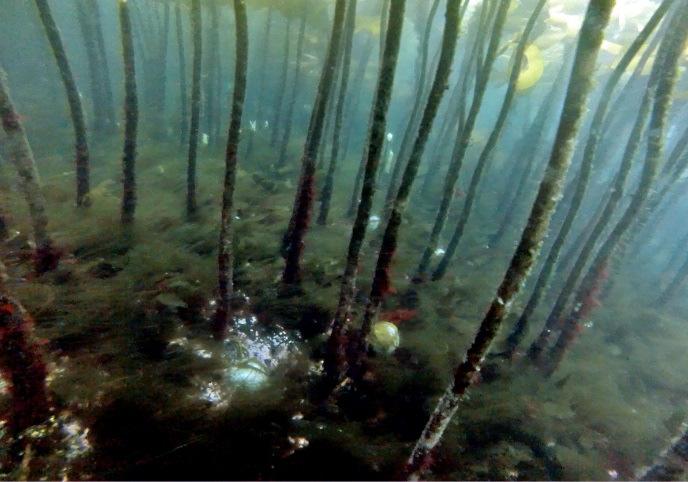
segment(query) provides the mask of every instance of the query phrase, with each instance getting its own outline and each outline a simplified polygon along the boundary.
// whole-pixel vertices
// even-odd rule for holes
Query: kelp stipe
[[[452,381],[440,399],[418,440],[406,464],[405,471],[412,480],[418,479],[429,464],[429,456],[441,438],[467,390],[472,384],[511,304],[536,259],[558,199],[563,179],[570,164],[572,155],[572,139],[576,137],[591,85],[591,76],[603,38],[603,34],[614,5],[614,0],[593,0],[589,3],[579,37],[575,61],[560,122],[545,176],[541,184],[527,224],[509,267],[472,344],[466,354],[464,361],[456,367]]]
[[[405,0],[399,0],[390,5],[389,15],[392,20],[388,26],[374,101],[370,118],[372,120],[367,138],[366,159],[361,195],[348,247],[346,263],[340,287],[337,307],[328,341],[325,362],[325,374],[333,388],[345,375],[347,366],[346,348],[348,344],[349,320],[354,294],[357,270],[359,266],[360,252],[364,242],[376,188],[376,177],[385,136],[388,111],[394,82],[402,32],[405,7]]]
[[[236,41],[234,89],[232,100],[232,106],[225,158],[225,174],[223,187],[218,254],[218,299],[213,328],[217,336],[222,336],[229,322],[231,297],[234,291],[233,278],[234,245],[232,228],[238,152],[247,81],[248,50],[249,46],[247,20],[245,0],[234,0],[234,8],[236,27]]]
[[[124,226],[133,223],[136,206],[136,176],[135,172],[136,162],[136,146],[138,130],[138,98],[136,82],[135,57],[128,0],[119,0],[119,17],[125,79],[124,111],[125,117],[124,142],[122,166],[123,172],[123,191],[121,209],[121,221]]]
[[[192,84],[189,130],[187,172],[186,216],[188,220],[193,220],[197,213],[196,176],[201,107],[201,74],[203,50],[202,35],[202,20],[200,0],[192,0],[191,9],[191,24],[193,47]]]
[[[310,218],[314,199],[316,159],[318,149],[322,138],[324,121],[326,114],[327,101],[331,91],[334,77],[336,62],[343,34],[343,28],[346,3],[342,0],[337,0],[335,9],[335,13],[326,58],[318,85],[318,89],[311,116],[302,159],[302,168],[294,201],[290,221],[284,236],[282,245],[285,261],[285,266],[281,280],[286,284],[299,284],[301,275],[301,260],[305,235],[310,223]]]
[[[71,118],[75,136],[76,195],[76,206],[88,206],[89,202],[88,196],[90,189],[90,159],[83,108],[80,96],[69,61],[67,57],[60,33],[47,0],[34,0],[52,49],[65,89],[70,110]]]
[[[0,65],[0,117],[6,136],[5,140],[7,155],[18,173],[20,189],[28,206],[35,245],[34,264],[36,272],[40,274],[53,270],[57,267],[61,254],[60,250],[56,248],[51,237],[48,232],[48,221],[45,198],[42,192],[39,176],[32,151],[19,115],[15,109],[10,96],[8,81],[5,71]]]

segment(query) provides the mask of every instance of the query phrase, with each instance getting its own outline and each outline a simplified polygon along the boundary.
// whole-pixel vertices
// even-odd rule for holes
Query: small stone
[[[155,297],[155,301],[160,305],[165,308],[173,310],[180,308],[186,308],[187,304],[181,299],[176,295],[172,293],[162,293]]]
[[[117,275],[123,269],[107,262],[103,261],[98,263],[89,269],[89,274],[94,277],[100,279],[104,279],[111,278]]]

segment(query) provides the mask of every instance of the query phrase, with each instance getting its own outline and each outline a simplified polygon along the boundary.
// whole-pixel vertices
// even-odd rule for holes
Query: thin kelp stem
[[[534,120],[517,144],[514,157],[517,161],[513,163],[506,180],[517,179],[514,190],[512,182],[508,182],[506,188],[497,205],[498,210],[504,210],[496,232],[490,236],[490,244],[494,246],[498,245],[509,227],[512,223],[516,212],[526,191],[537,163],[539,157],[537,149],[532,153],[532,146],[539,146],[546,134],[548,121],[553,110],[557,110],[555,115],[560,113],[560,96],[565,88],[565,80],[570,71],[570,64],[569,59],[565,58],[553,83],[548,93],[541,103]],[[517,168],[524,163],[519,173]]]
[[[34,0],[54,55],[65,89],[69,106],[75,138],[76,196],[76,205],[80,207],[89,205],[90,178],[89,153],[83,107],[79,93],[64,47],[59,29],[56,24],[47,0]]]
[[[663,58],[657,58],[653,74],[659,77],[649,89],[654,102],[648,130],[647,152],[640,183],[626,209],[601,247],[583,279],[576,295],[573,311],[567,320],[555,345],[551,350],[548,371],[551,372],[557,368],[579,334],[581,320],[589,315],[598,305],[597,295],[608,277],[612,256],[622,248],[623,238],[639,214],[648,197],[654,183],[660,164],[664,158],[664,146],[667,117],[677,76],[678,62],[688,36],[688,4],[681,4],[674,16],[660,48]]]
[[[353,218],[356,211],[360,196],[361,184],[364,174],[367,156],[365,151],[361,158],[354,184],[354,188],[347,213],[347,218]],[[390,0],[382,0],[380,14],[380,27],[379,48],[378,55],[380,65],[384,54],[384,44],[388,20],[388,9]],[[366,132],[370,133],[370,127],[373,121],[372,117],[375,110],[371,109]],[[370,44],[373,39],[371,35],[369,42]],[[369,144],[367,139],[364,145]],[[364,73],[365,72],[361,72],[361,79]],[[372,46],[368,44],[368,49]]]
[[[85,49],[88,66],[90,80],[91,102],[93,115],[92,124],[95,130],[100,133],[104,131],[107,121],[104,109],[103,94],[102,89],[103,83],[101,65],[100,67],[96,42],[96,37],[91,20],[92,18],[88,11],[84,0],[78,0],[75,6]]]
[[[341,54],[337,59],[334,82],[330,91],[330,96],[327,100],[327,104],[325,108],[327,112],[325,116],[325,124],[323,128],[322,140],[318,153],[318,171],[321,171],[325,166],[325,152],[327,149],[327,144],[332,138],[332,128],[334,124],[334,117],[336,109],[331,108],[335,103],[336,93],[341,82],[338,74],[340,71],[339,67],[341,58]]]
[[[234,91],[232,101],[232,108],[226,149],[224,186],[223,190],[218,255],[218,303],[214,321],[216,334],[222,335],[228,322],[231,298],[233,294],[233,264],[234,252],[232,230],[234,195],[236,181],[237,159],[246,89],[248,56],[248,30],[245,0],[234,0],[234,7],[236,31]]]
[[[527,224],[509,267],[472,344],[468,350],[464,361],[456,368],[452,382],[442,396],[424,429],[407,462],[406,471],[410,479],[418,479],[429,462],[429,455],[438,443],[467,390],[473,382],[509,308],[537,257],[562,188],[563,181],[571,161],[574,140],[578,131],[590,88],[598,52],[603,39],[603,33],[608,21],[614,4],[614,0],[590,0],[579,36],[577,51],[562,114],[546,172],[541,184]]]
[[[89,8],[89,13],[93,28],[97,47],[100,77],[102,84],[102,89],[103,98],[99,100],[103,107],[103,111],[106,117],[108,129],[114,129],[116,125],[116,116],[112,88],[109,65],[105,48],[105,41],[104,39],[100,8],[96,0],[86,0],[86,3]]]
[[[292,88],[287,105],[284,126],[282,133],[280,152],[277,164],[278,167],[283,167],[286,161],[289,142],[291,135],[294,113],[294,109],[297,100],[301,79],[303,47],[305,35],[306,23],[308,15],[308,4],[304,1],[300,21],[296,49],[295,64],[292,82]]]
[[[348,152],[352,133],[357,125],[351,117],[360,112],[360,105],[364,90],[363,86],[365,70],[372,54],[372,46],[373,38],[369,33],[366,37],[366,43],[362,48],[359,57],[359,61],[350,84],[359,88],[352,89],[352,100],[348,103],[344,117],[350,121],[345,123],[346,129],[342,142],[342,159],[348,159]],[[362,177],[362,171],[360,164],[356,174],[360,171]],[[358,182],[357,187],[360,191],[360,179],[357,179]]]
[[[138,125],[138,102],[136,81],[135,58],[128,2],[124,0],[119,0],[119,15],[124,68],[125,86],[124,111],[125,117],[125,124],[123,158],[123,193],[121,209],[121,222],[126,225],[133,223],[136,206],[136,183],[135,172],[136,148]]]
[[[408,120],[396,160],[389,183],[385,199],[385,205],[389,206],[396,193],[398,179],[405,164],[409,148],[417,128],[419,114],[424,99],[423,92],[426,87],[426,83],[429,46],[429,41],[436,12],[439,6],[439,0],[433,0],[428,15],[421,40],[419,44],[420,58],[418,65],[419,74],[416,78],[416,87],[414,97],[414,102]]]
[[[387,35],[386,34],[390,17],[389,16],[389,8],[391,0],[382,0],[381,8],[380,25],[379,29],[380,33],[379,38],[379,47],[378,51],[380,63],[382,62],[382,58],[384,54],[384,43],[386,40]]]
[[[344,110],[347,97],[349,80],[352,47],[356,13],[356,0],[350,0],[347,10],[345,25],[345,36],[341,72],[341,77],[334,121],[330,161],[324,185],[322,190],[320,211],[318,216],[317,223],[321,225],[326,224],[329,212],[331,199],[334,186],[334,178],[339,158],[339,150],[341,142],[341,134],[344,114]]]
[[[255,119],[258,125],[261,125],[263,121],[263,110],[266,96],[261,94],[265,92],[266,78],[266,67],[270,52],[271,45],[270,38],[273,14],[273,9],[269,8],[267,12],[262,47],[262,53],[260,66],[258,71],[260,75],[259,81],[258,94],[255,98],[256,102]],[[250,129],[246,149],[245,158],[250,160],[253,150],[255,133],[253,129]]]
[[[198,142],[200,122],[201,90],[202,46],[202,21],[200,0],[192,0],[191,7],[191,26],[193,42],[193,55],[191,105],[191,113],[188,152],[187,183],[186,210],[187,219],[193,219],[197,211],[196,188],[196,167],[198,147]]]
[[[543,354],[570,301],[574,294],[576,285],[601,236],[608,224],[622,199],[626,182],[631,170],[635,157],[640,145],[652,102],[652,96],[657,80],[659,63],[653,66],[653,73],[640,105],[634,124],[629,135],[620,166],[612,183],[611,192],[608,199],[602,205],[602,211],[594,225],[562,287],[540,333],[530,346],[528,352],[530,359],[539,363]]]
[[[538,2],[527,23],[514,53],[514,66],[510,75],[507,90],[499,114],[492,131],[480,155],[471,178],[463,207],[460,216],[444,257],[441,261],[433,275],[433,280],[444,275],[452,254],[457,248],[469,219],[478,191],[478,187],[485,168],[498,141],[510,110],[516,91],[517,83],[527,44],[530,34],[541,11],[544,6],[544,2]],[[419,265],[419,276],[423,276],[424,272],[420,272],[421,268],[426,268],[436,247],[438,238],[434,238],[434,247],[428,246]],[[469,122],[471,117],[469,113]],[[469,125],[472,130],[472,124]]]
[[[222,140],[222,120],[224,103],[219,100],[222,94],[226,76],[231,76],[230,72],[223,73],[223,61],[224,57],[222,49],[220,21],[222,18],[223,5],[219,4],[217,19],[218,28],[214,36],[214,41],[215,45],[213,57],[213,62],[215,66],[212,79],[217,101],[214,106],[212,114],[212,129],[210,134],[212,145],[220,148]]]
[[[429,157],[430,161],[427,172],[424,177],[420,190],[421,197],[426,198],[430,195],[431,186],[434,186],[436,178],[441,174],[441,166],[448,146],[452,143],[453,133],[462,130],[465,119],[465,110],[468,93],[468,86],[473,77],[472,73],[476,65],[475,59],[478,53],[482,38],[480,34],[486,21],[488,6],[485,2],[480,10],[480,15],[477,21],[472,17],[465,44],[470,47],[464,53],[456,84],[449,103],[449,107],[433,152]],[[463,13],[470,2],[464,2],[460,14],[463,20]]]
[[[187,142],[189,126],[188,117],[187,73],[185,47],[185,41],[183,31],[183,21],[181,11],[181,7],[178,2],[175,7],[176,32],[178,48],[179,82],[180,94],[180,115],[179,122],[180,142],[183,146]]]
[[[310,121],[302,161],[302,169],[297,191],[294,202],[290,224],[286,232],[284,247],[286,261],[282,279],[285,284],[293,284],[300,282],[301,260],[305,235],[309,226],[314,194],[316,159],[322,136],[327,104],[335,78],[337,60],[343,32],[344,16],[347,2],[343,0],[337,0],[332,30],[324,65],[321,75]]]
[[[158,138],[162,139],[165,134],[165,115],[166,101],[167,79],[167,65],[170,22],[170,7],[169,2],[165,2],[163,6],[163,20],[162,27],[158,26],[158,35],[156,36],[155,73],[155,78],[151,80],[152,86],[153,101],[152,105],[154,124],[154,133]]]
[[[493,27],[492,33],[484,62],[481,62],[476,71],[476,85],[469,113],[465,123],[459,123],[462,131],[456,133],[456,140],[451,157],[451,161],[447,171],[442,197],[428,242],[418,267],[416,279],[421,281],[425,276],[429,267],[430,259],[436,248],[447,218],[451,201],[455,194],[455,189],[473,129],[479,113],[491,70],[498,50],[502,30],[511,0],[505,0],[499,4]],[[433,274],[433,279],[438,279],[444,274],[445,266],[453,254],[450,250],[450,246],[440,264]]]
[[[575,190],[564,219],[541,270],[530,297],[513,330],[508,339],[507,355],[511,356],[519,345],[526,331],[530,319],[542,298],[544,294],[565,241],[572,227],[585,195],[596,154],[602,128],[614,90],[628,66],[662,19],[670,5],[672,0],[665,0],[658,8],[640,33],[629,47],[607,81],[603,90],[590,127],[581,163],[581,167],[574,182]]]
[[[624,112],[623,105],[627,102],[628,96],[638,89],[640,85],[644,82],[644,72],[647,64],[656,52],[664,33],[666,22],[657,31],[643,53],[633,72],[624,85],[611,108],[609,117],[601,134],[601,138],[606,138],[609,130],[615,126],[619,116]]]
[[[383,298],[390,291],[390,269],[395,252],[402,218],[418,169],[420,161],[443,95],[447,87],[457,41],[459,26],[459,12],[460,0],[447,0],[445,16],[445,24],[442,41],[440,58],[430,92],[422,115],[418,132],[400,183],[398,191],[390,210],[389,218],[387,222],[378,256],[368,303],[365,312],[362,326],[358,335],[360,344],[358,355],[362,355],[366,350],[368,334]]]
[[[270,146],[274,148],[277,144],[280,130],[282,113],[282,107],[287,84],[288,67],[290,55],[291,37],[291,28],[292,16],[286,18],[286,24],[284,42],[284,47],[282,57],[282,64],[280,78],[278,82],[278,89],[274,107],[271,136],[270,139]]]
[[[664,213],[672,204],[667,200],[671,192],[675,192],[678,188],[677,184],[683,179],[683,175],[688,165],[688,128],[686,128],[669,155],[658,177],[657,182],[659,186],[650,193],[645,207],[635,221],[626,245],[636,245],[630,254],[636,255],[644,244],[636,242],[646,236],[651,236],[659,223],[663,218]]]
[[[46,272],[56,268],[60,257],[48,232],[48,219],[46,211],[46,202],[42,192],[38,173],[32,151],[27,139],[25,131],[11,98],[6,73],[0,65],[0,118],[6,135],[3,142],[7,156],[16,169],[19,179],[19,185],[28,207],[35,244],[35,268],[38,273]]]
[[[364,174],[367,155],[365,149],[359,163],[349,204],[346,214],[346,218],[353,218],[356,212],[360,196],[362,179]],[[373,44],[373,36],[369,34],[364,53],[360,60],[355,78],[354,85],[361,85],[364,77],[366,67],[368,63],[371,52],[370,50]],[[372,116],[372,109],[368,121],[368,128],[365,133],[370,133],[370,126],[373,121]],[[352,124],[349,124],[349,132],[346,139],[348,139],[352,128]],[[360,98],[360,89],[358,89],[357,96],[357,102]],[[367,138],[364,144],[367,145]]]
[[[659,305],[663,305],[667,303],[676,295],[680,288],[682,288],[688,278],[688,259],[687,257],[658,298],[657,303]],[[685,244],[681,247],[684,248]]]
[[[346,263],[340,287],[339,299],[328,344],[328,351],[325,363],[326,376],[336,383],[343,377],[346,371],[346,330],[355,288],[356,274],[358,268],[360,253],[365,237],[376,188],[376,176],[384,143],[388,110],[394,83],[405,9],[405,0],[398,0],[390,4],[390,20],[386,33],[385,45],[373,103],[365,166],[361,196],[348,247]]]
[[[219,70],[219,60],[217,56],[219,49],[219,19],[218,4],[214,2],[208,2],[208,8],[205,10],[209,21],[209,27],[205,38],[207,47],[203,52],[205,59],[203,62],[204,68],[204,74],[202,78],[206,82],[202,88],[202,99],[206,101],[203,109],[203,131],[208,137],[208,144],[216,145],[218,140],[215,134],[216,115],[219,105],[217,98],[219,94],[215,80],[215,78]]]

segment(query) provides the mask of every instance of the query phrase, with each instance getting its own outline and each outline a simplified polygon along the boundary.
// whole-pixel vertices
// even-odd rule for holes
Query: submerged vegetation
[[[688,402],[685,314],[688,309],[687,197],[688,161],[688,2],[670,0],[6,0],[0,24],[0,479],[625,479],[686,479]]]

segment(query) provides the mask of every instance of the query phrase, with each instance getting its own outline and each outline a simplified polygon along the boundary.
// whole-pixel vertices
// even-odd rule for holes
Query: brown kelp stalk
[[[100,8],[96,0],[86,0],[86,3],[89,8],[88,12],[95,37],[98,55],[99,73],[102,84],[101,89],[103,96],[100,102],[102,104],[105,117],[106,115],[108,129],[114,129],[116,125],[116,116],[111,81],[109,65],[105,48],[105,44],[101,19]]]
[[[413,135],[416,131],[421,107],[423,103],[426,84],[429,45],[429,41],[436,12],[439,6],[439,0],[433,0],[431,4],[418,48],[419,49],[418,76],[415,78],[416,84],[414,100],[408,119],[403,137],[389,183],[385,199],[385,205],[389,206],[396,193],[398,179],[405,164],[408,151]]]
[[[646,25],[626,51],[608,79],[601,95],[590,126],[581,163],[581,167],[574,182],[575,190],[564,219],[541,270],[527,304],[516,323],[507,341],[507,355],[512,356],[524,336],[530,319],[543,296],[560,254],[584,198],[592,168],[596,156],[602,128],[614,90],[627,67],[659,23],[669,7],[671,0],[665,0],[657,9]]]
[[[274,106],[271,135],[270,140],[270,146],[274,148],[277,144],[279,136],[282,113],[283,111],[282,106],[287,85],[288,65],[289,65],[291,41],[291,30],[292,16],[286,17],[286,23],[283,52],[281,71],[277,89],[277,95]]]
[[[359,61],[350,83],[354,88],[351,89],[352,93],[352,98],[347,107],[344,117],[350,119],[360,112],[360,105],[363,92],[364,74],[372,53],[373,37],[367,32],[365,43],[361,48],[359,57]],[[356,126],[355,122],[350,120],[345,123],[346,129],[342,141],[342,159],[348,159],[348,154],[352,132]],[[360,175],[361,179],[357,179],[357,191],[360,191],[360,183],[362,179],[363,169],[359,163],[359,169],[357,169],[357,178],[360,170]],[[354,196],[356,200],[359,198]],[[352,212],[351,217],[354,217]]]
[[[225,159],[225,171],[221,213],[220,232],[218,255],[218,303],[214,320],[215,333],[221,336],[227,326],[231,299],[233,292],[233,238],[232,233],[233,201],[236,179],[237,158],[240,136],[242,118],[246,91],[248,54],[248,30],[245,0],[234,0],[235,26],[236,31],[234,88]]]
[[[678,290],[684,286],[686,279],[688,279],[688,258],[681,264],[681,265],[676,273],[658,298],[657,304],[662,305],[668,302],[677,294]],[[685,243],[682,247],[681,252],[685,252]]]
[[[345,350],[346,346],[345,333],[354,292],[356,273],[358,266],[360,253],[365,237],[376,187],[375,181],[385,137],[387,116],[394,82],[404,18],[405,0],[396,0],[390,4],[390,21],[387,29],[383,55],[373,103],[365,166],[361,196],[349,243],[345,268],[340,287],[339,300],[328,344],[328,351],[325,363],[326,376],[336,384],[346,372],[346,361]]]
[[[347,98],[353,38],[355,24],[356,10],[356,0],[350,0],[347,10],[345,24],[345,33],[341,73],[341,77],[334,120],[330,161],[322,191],[320,200],[321,204],[319,213],[317,223],[321,225],[325,225],[327,221],[334,184],[334,177],[338,162],[345,103]]]
[[[619,93],[615,101],[610,110],[610,115],[601,134],[601,138],[606,138],[608,131],[618,125],[618,121],[623,122],[623,119],[618,119],[624,111],[623,106],[629,97],[640,90],[641,92],[646,75],[644,75],[647,63],[656,55],[657,48],[663,36],[667,24],[663,24],[657,31],[640,58],[633,72]]]
[[[454,89],[449,101],[447,111],[432,153],[428,157],[428,167],[419,191],[422,198],[430,197],[430,189],[434,186],[437,176],[441,175],[441,168],[448,146],[452,144],[453,133],[462,130],[465,120],[465,113],[469,84],[475,81],[472,70],[478,66],[475,60],[483,40],[482,32],[485,27],[488,15],[488,3],[484,2],[479,13],[472,17],[468,24],[468,29],[464,42],[466,46]],[[470,2],[464,2],[460,12],[462,20],[467,7]]]
[[[546,319],[544,327],[528,349],[528,356],[532,361],[539,362],[564,314],[569,302],[575,293],[575,288],[599,240],[605,229],[609,224],[624,194],[624,188],[632,167],[634,159],[642,141],[642,137],[649,113],[661,65],[657,58],[653,67],[653,71],[626,144],[621,163],[613,181],[609,197],[601,206],[601,211],[574,264],[566,278],[553,305]]]
[[[91,104],[93,111],[93,118],[92,120],[95,131],[101,133],[104,131],[107,121],[104,109],[106,104],[103,102],[102,81],[102,72],[98,56],[95,33],[93,29],[92,18],[87,10],[87,5],[85,0],[78,0],[75,5],[77,13],[78,21],[82,36],[87,58],[89,71],[91,96]]]
[[[451,201],[455,194],[455,189],[476,120],[480,110],[492,67],[498,51],[502,30],[511,0],[505,0],[499,4],[484,62],[480,61],[476,73],[476,84],[472,101],[468,116],[465,123],[459,123],[461,129],[456,135],[456,140],[451,157],[451,161],[446,175],[442,198],[428,242],[418,267],[416,279],[420,281],[425,278],[431,257],[437,247],[438,241],[446,221]],[[433,279],[439,279],[443,275],[449,260],[453,254],[450,244],[442,261],[433,275]]]
[[[130,3],[130,15],[132,23],[132,34],[135,44],[135,50],[138,54],[141,60],[139,64],[141,68],[140,76],[143,86],[142,91],[145,104],[149,100],[151,88],[150,86],[153,75],[150,71],[152,70],[154,65],[153,56],[150,41],[146,37],[150,35],[149,31],[152,27],[148,26],[144,21],[138,1]]]
[[[197,211],[196,186],[196,169],[200,120],[201,94],[202,41],[202,21],[200,0],[192,0],[191,7],[191,20],[193,44],[192,90],[191,95],[191,113],[189,139],[188,154],[187,181],[186,211],[187,219],[193,219]]]
[[[446,6],[445,23],[441,47],[441,53],[428,99],[423,112],[417,136],[404,171],[397,194],[392,205],[379,252],[368,303],[365,311],[363,323],[358,334],[358,346],[354,351],[356,356],[363,356],[367,350],[367,339],[373,322],[383,298],[390,291],[390,273],[391,265],[396,249],[398,236],[402,218],[426,143],[449,78],[458,36],[460,0],[448,0]]]
[[[18,114],[11,100],[6,72],[0,67],[0,118],[6,135],[4,142],[7,156],[14,166],[18,174],[20,187],[28,207],[36,247],[34,263],[37,273],[43,273],[55,269],[59,263],[60,253],[54,246],[51,238],[48,233],[48,222],[45,199],[41,190],[40,181],[33,154]]]
[[[286,161],[288,147],[292,129],[294,109],[297,100],[301,78],[301,59],[303,55],[303,48],[306,24],[308,13],[308,2],[303,2],[296,47],[296,51],[295,64],[292,82],[292,90],[287,104],[287,108],[285,116],[284,128],[282,132],[281,146],[277,166],[282,168]]]
[[[444,256],[433,275],[433,279],[439,279],[445,273],[452,256],[457,248],[469,219],[473,205],[476,199],[479,185],[482,175],[493,150],[496,145],[510,110],[516,90],[517,83],[529,36],[541,11],[544,6],[544,2],[538,2],[527,23],[514,53],[514,63],[503,102],[493,129],[482,151],[472,174],[462,210]],[[427,266],[436,247],[436,240],[435,247],[431,252],[426,248],[423,258],[419,267],[419,277],[424,275],[420,270],[423,266]],[[467,124],[471,119],[470,112]],[[468,124],[471,129],[473,124]],[[488,60],[490,54],[488,49]]]
[[[213,81],[214,88],[217,93],[218,99],[222,95],[225,79],[232,74],[229,72],[223,73],[224,56],[222,52],[222,48],[224,44],[221,40],[221,33],[222,29],[218,29],[214,39],[217,46],[215,49],[213,62],[217,66],[214,70]],[[217,101],[213,110],[213,129],[210,134],[211,140],[214,139],[213,145],[217,147],[221,147],[222,127],[222,120],[224,103]],[[220,2],[218,16],[218,26],[222,16],[223,6]],[[227,114],[230,115],[229,108]]]
[[[153,107],[155,123],[155,131],[157,136],[162,138],[165,133],[165,119],[166,95],[167,73],[167,64],[170,23],[170,6],[169,2],[165,2],[163,6],[164,13],[162,30],[158,38],[158,46],[156,58],[157,76],[157,83],[156,87]]]
[[[335,103],[335,99],[339,84],[340,84],[339,67],[341,63],[341,53],[340,53],[335,63],[335,74],[333,82],[333,87],[330,91],[330,96],[327,101],[326,106],[326,112],[321,143],[320,144],[317,156],[317,171],[321,171],[324,167],[325,163],[325,155],[328,145],[328,141],[331,144],[333,122],[336,110],[332,107]]]
[[[65,88],[75,135],[75,142],[76,156],[75,160],[76,172],[76,205],[80,207],[89,205],[88,197],[90,180],[89,153],[83,109],[82,103],[64,47],[59,30],[55,22],[47,0],[34,0],[50,44]]]
[[[127,0],[119,0],[119,15],[123,57],[125,84],[125,97],[124,102],[125,124],[123,156],[123,192],[121,210],[121,220],[124,225],[131,224],[134,220],[134,215],[136,207],[136,181],[135,174],[136,146],[138,126],[138,103],[136,81],[135,61],[131,22]]]
[[[560,322],[563,314],[574,292],[575,287],[595,246],[622,198],[625,183],[641,141],[641,136],[645,126],[649,109],[650,97],[646,92],[627,142],[621,164],[613,182],[609,198],[601,204],[602,211],[597,218],[592,229],[586,239],[574,264],[566,278],[541,331],[528,350],[528,356],[532,361],[539,362],[544,351],[547,347],[553,334]]]
[[[367,154],[364,150],[361,157],[354,181],[354,185],[352,193],[346,213],[347,218],[353,219],[356,212],[360,196],[361,186],[364,174]],[[360,58],[355,79],[352,85],[363,85],[364,74],[371,54],[370,49],[373,43],[373,36],[369,34],[364,53]],[[368,128],[364,131],[368,134],[370,130],[370,126],[373,122],[371,109],[367,124]],[[358,105],[362,88],[355,89],[357,96],[354,105]],[[351,133],[353,127],[351,123],[348,123],[347,142],[350,137]],[[368,140],[366,137],[363,142],[364,147],[368,145]],[[346,149],[348,144],[344,144]]]
[[[207,31],[206,39],[208,48],[204,50],[205,62],[204,60],[205,70],[202,77],[205,81],[202,98],[205,102],[203,116],[204,125],[203,132],[209,137],[209,144],[215,145],[217,141],[215,134],[216,112],[219,108],[219,104],[217,100],[219,93],[215,80],[220,68],[219,58],[217,54],[219,51],[219,17],[218,6],[216,2],[208,2],[206,11],[210,21],[209,27]]]
[[[629,204],[610,234],[602,245],[584,277],[576,294],[573,311],[567,319],[560,335],[550,354],[548,369],[549,373],[556,369],[580,332],[581,320],[589,315],[597,305],[597,294],[606,280],[613,255],[622,247],[625,235],[645,203],[654,183],[660,164],[664,157],[664,145],[668,111],[671,105],[673,91],[677,76],[678,61],[688,38],[688,4],[679,4],[677,13],[672,17],[671,24],[660,47],[663,57],[657,59],[652,72],[657,76],[657,81],[648,90],[655,90],[649,95],[655,98],[648,130],[647,152],[640,183]]]
[[[541,183],[527,223],[509,267],[472,344],[468,350],[464,361],[457,366],[451,383],[440,399],[415,446],[406,464],[406,471],[410,479],[417,479],[429,462],[429,455],[438,443],[458,407],[459,403],[472,383],[492,342],[495,337],[511,303],[521,287],[538,254],[561,191],[564,178],[571,161],[574,139],[577,133],[587,99],[598,52],[602,42],[604,29],[607,25],[615,0],[590,0],[578,40],[578,46],[564,106],[555,140],[545,175]]]
[[[367,153],[364,152],[361,158],[354,183],[354,187],[347,213],[347,218],[353,218],[356,213],[360,195],[361,187],[361,183],[363,179],[367,157]],[[379,50],[378,54],[380,66],[381,65],[384,53],[384,45],[386,34],[388,18],[388,9],[390,0],[382,0],[381,4],[379,28],[380,28],[379,45]],[[366,132],[370,134],[370,127],[373,121],[373,110],[371,109],[368,121]],[[364,142],[364,146],[368,146],[368,138]],[[372,43],[372,35],[370,40]]]
[[[261,52],[261,61],[258,72],[260,76],[259,80],[258,95],[254,98],[257,105],[255,116],[256,123],[260,126],[263,123],[262,114],[266,96],[262,95],[265,92],[266,76],[267,69],[266,68],[267,62],[270,55],[270,48],[271,46],[270,35],[272,23],[273,9],[269,7],[266,17],[265,34],[263,40]],[[252,154],[254,142],[255,133],[252,128],[249,133],[246,149],[245,158],[250,159]]]
[[[10,433],[16,437],[30,427],[47,421],[50,416],[51,409],[46,382],[47,370],[38,344],[32,337],[32,320],[21,304],[9,295],[3,281],[5,274],[4,265],[0,261],[0,374],[8,382],[11,399],[11,410],[9,422]]]
[[[639,217],[634,221],[634,225],[629,234],[627,245],[634,245],[634,250],[629,254],[636,255],[647,239],[657,232],[657,226],[662,220],[666,211],[672,204],[667,195],[677,190],[679,181],[683,179],[684,172],[688,166],[688,128],[686,128],[677,142],[672,149],[657,179],[658,187],[651,192],[648,198],[646,207],[642,211]],[[643,239],[642,243],[637,242],[638,239]]]
[[[382,62],[382,58],[384,54],[384,43],[387,37],[386,32],[388,27],[389,17],[389,10],[390,0],[382,0],[381,5],[381,13],[379,27],[379,47],[378,52],[380,64]]]
[[[516,179],[515,183],[509,181],[497,205],[499,211],[494,213],[497,217],[503,210],[496,232],[490,236],[490,244],[494,246],[499,244],[507,230],[512,224],[515,214],[523,199],[535,171],[539,157],[537,148],[533,153],[532,146],[539,146],[546,137],[550,115],[559,115],[561,106],[560,99],[565,92],[565,80],[570,71],[569,55],[567,51],[556,77],[548,93],[541,103],[534,120],[517,142],[513,158],[517,160],[512,163],[512,168],[505,178],[510,181]],[[569,52],[574,52],[575,48],[571,48]],[[519,172],[518,168],[524,164]],[[504,205],[506,209],[499,209]]]
[[[337,59],[343,31],[344,16],[347,2],[343,0],[337,0],[330,40],[318,87],[310,121],[302,159],[302,170],[293,206],[290,223],[284,238],[285,266],[283,273],[282,280],[286,285],[300,282],[301,259],[305,234],[309,226],[314,194],[316,158],[322,135],[327,103],[334,82]]]
[[[546,102],[555,100],[562,86],[554,83],[547,97],[543,100],[540,111],[533,124],[517,143],[514,150],[514,159],[521,160],[515,162],[510,174],[506,179],[515,180],[507,186],[497,205],[496,217],[501,217],[497,229],[489,238],[489,242],[492,247],[498,246],[507,232],[509,227],[513,226],[517,214],[518,208],[532,197],[530,187],[537,172],[542,155],[536,148],[533,152],[533,146],[538,146],[538,142],[545,137],[547,125],[543,123],[548,120],[552,104]],[[538,121],[539,114],[543,114],[542,122]],[[520,164],[524,164],[519,173],[517,168]],[[560,73],[564,72],[566,66],[562,66]]]
[[[181,7],[178,2],[175,8],[176,24],[176,31],[178,47],[179,80],[180,94],[180,117],[179,121],[180,141],[182,145],[188,140],[188,101],[187,86],[186,57],[185,53],[182,17],[181,12]]]

